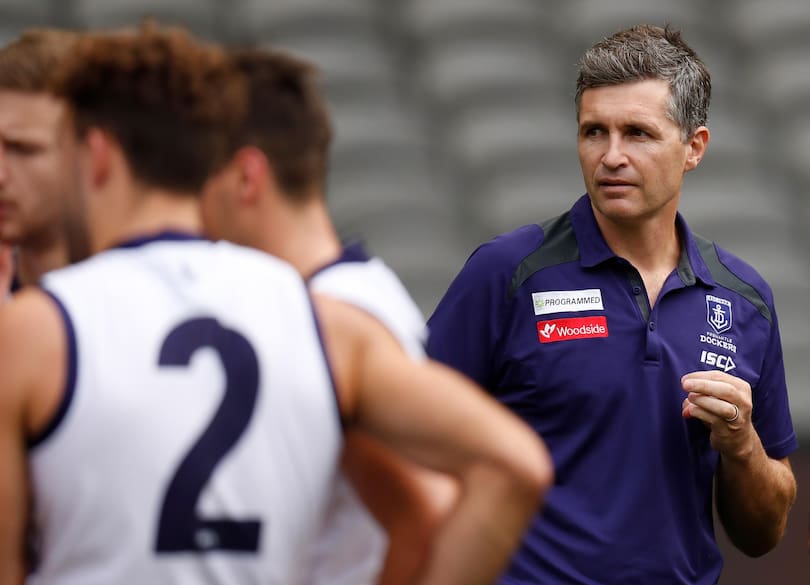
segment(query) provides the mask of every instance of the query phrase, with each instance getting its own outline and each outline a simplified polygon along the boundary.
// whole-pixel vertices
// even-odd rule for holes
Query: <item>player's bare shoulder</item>
[[[54,406],[59,400],[59,393],[64,384],[67,340],[64,324],[58,305],[47,293],[33,287],[21,290],[8,304],[0,306],[0,370],[3,374],[0,384],[0,400],[4,406],[17,408],[25,417],[27,434],[35,434],[50,414]]]

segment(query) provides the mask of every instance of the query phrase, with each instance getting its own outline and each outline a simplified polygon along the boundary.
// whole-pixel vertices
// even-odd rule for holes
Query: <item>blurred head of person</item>
[[[235,49],[230,52],[231,63],[245,76],[248,89],[248,105],[231,143],[231,159],[227,166],[208,181],[203,201],[203,216],[207,232],[212,236],[258,247],[256,239],[281,233],[281,224],[289,214],[314,205],[325,207],[325,189],[332,128],[326,105],[316,84],[316,72],[313,66],[284,52],[258,48]],[[264,209],[265,213],[257,213],[257,209]]]
[[[243,115],[246,99],[244,79],[221,48],[198,41],[183,29],[146,22],[140,28],[83,35],[69,55],[54,83],[54,92],[69,105],[70,123],[67,132],[75,165],[76,219],[86,218],[86,226],[77,224],[77,230],[87,229],[94,253],[114,243],[122,228],[141,215],[148,215],[165,229],[171,229],[172,219],[150,211],[156,199],[190,199],[197,205],[205,180],[227,163],[236,125]]]
[[[31,29],[0,50],[0,241],[16,244],[25,249],[45,249],[58,245],[61,240],[61,223],[66,202],[65,184],[69,183],[65,175],[69,170],[60,141],[63,127],[67,122],[66,106],[63,100],[53,95],[50,90],[53,77],[78,39],[76,33],[52,29]]]

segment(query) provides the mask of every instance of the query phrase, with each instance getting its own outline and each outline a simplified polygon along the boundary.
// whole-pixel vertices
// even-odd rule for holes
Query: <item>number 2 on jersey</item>
[[[250,421],[257,397],[259,384],[259,366],[255,352],[246,338],[237,332],[226,328],[213,318],[199,318],[182,322],[168,334],[162,346],[158,362],[160,366],[188,366],[194,353],[200,349],[208,347],[217,352],[224,368],[226,384],[222,400],[213,418],[177,468],[165,494],[160,514],[155,549],[158,553],[225,551],[242,552],[258,552],[261,522],[257,520],[236,520],[225,518],[202,518],[197,512],[197,506],[201,493],[221,460],[239,440]]]

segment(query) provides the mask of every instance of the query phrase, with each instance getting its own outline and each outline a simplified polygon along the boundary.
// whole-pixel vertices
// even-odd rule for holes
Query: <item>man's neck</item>
[[[342,246],[326,207],[322,200],[317,199],[300,206],[288,206],[282,212],[277,211],[273,214],[272,223],[264,232],[264,238],[260,245],[262,249],[292,264],[304,278],[310,277],[321,268],[338,259],[342,251]]]
[[[666,270],[670,271],[676,267],[680,256],[680,238],[676,224],[676,212],[668,213],[659,213],[654,217],[629,221],[614,221],[600,214],[594,209],[595,218],[608,247],[618,256],[627,260],[641,272]]]
[[[102,225],[93,238],[93,252],[99,252],[131,239],[169,231],[178,231],[192,234],[203,233],[198,200],[195,196],[152,191],[143,194],[136,200],[136,204],[128,211],[116,225]]]
[[[681,243],[679,234],[673,216],[672,220],[645,223],[635,226],[625,224],[619,225],[607,222],[600,226],[605,241],[615,254],[631,263],[638,271],[645,285],[650,305],[654,305],[667,278],[677,266],[681,255]]]

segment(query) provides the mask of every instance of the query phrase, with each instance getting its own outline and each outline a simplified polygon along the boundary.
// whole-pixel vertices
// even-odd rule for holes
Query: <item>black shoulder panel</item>
[[[697,235],[693,235],[702,256],[714,279],[721,285],[741,295],[752,303],[758,310],[760,314],[772,324],[772,318],[770,310],[759,292],[746,282],[741,279],[724,265],[719,258],[714,242]]]
[[[513,275],[509,292],[510,300],[517,290],[531,275],[540,270],[547,267],[577,260],[579,259],[579,251],[578,246],[569,217],[567,213],[546,221],[540,224],[544,234],[544,239],[540,246],[521,261]]]

